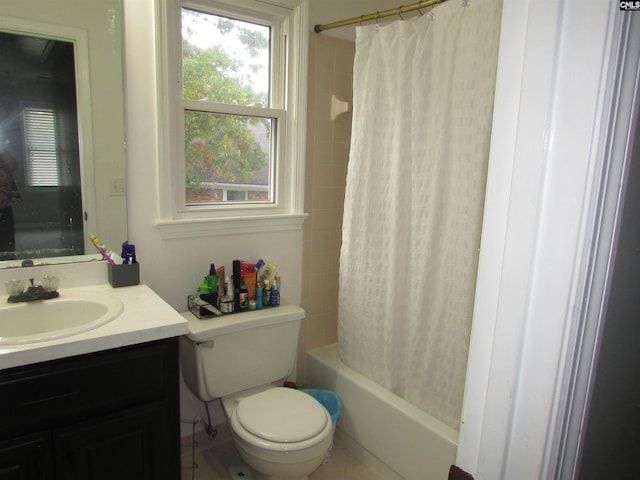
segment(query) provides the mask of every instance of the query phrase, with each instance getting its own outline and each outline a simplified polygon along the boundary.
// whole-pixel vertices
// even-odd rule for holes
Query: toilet
[[[273,385],[290,376],[295,365],[299,327],[305,313],[303,309],[292,305],[281,306],[202,320],[188,312],[183,315],[189,322],[189,333],[180,339],[180,353],[184,381],[197,397],[206,402],[220,398],[239,456],[255,471],[257,478],[297,480],[304,480],[323,462],[331,445],[333,432],[331,415],[317,400],[303,392]]]

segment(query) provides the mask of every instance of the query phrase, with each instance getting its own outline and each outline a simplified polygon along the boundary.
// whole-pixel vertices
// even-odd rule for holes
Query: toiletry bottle
[[[239,292],[241,284],[241,264],[240,260],[233,260],[232,265],[233,273],[232,280],[234,292],[234,305],[235,311],[240,311],[240,301]]]
[[[275,273],[274,281],[277,287],[277,289],[279,293],[280,296],[281,292],[281,280],[280,276],[278,272]]]
[[[215,300],[212,295],[206,275],[203,280],[198,289],[200,299],[212,305],[216,306]],[[210,316],[210,312],[207,309],[200,307],[200,315],[205,317]]]
[[[262,308],[263,304],[263,287],[261,282],[258,282],[256,290],[256,308],[258,309]]]
[[[209,288],[209,284],[207,280],[207,277],[204,277],[204,279],[200,285],[198,289],[198,292],[201,294],[206,294],[210,292]]]
[[[249,300],[256,300],[256,275],[254,271],[246,273],[243,277],[244,282],[248,290]]]
[[[216,269],[217,281],[218,297],[220,298],[224,296],[225,294],[224,287],[225,289],[225,267],[221,266]]]
[[[234,311],[234,299],[233,295],[225,295],[221,298],[220,303],[220,310],[224,313],[233,313]]]
[[[212,289],[209,282],[209,278],[210,277],[206,276],[201,284],[199,288],[199,296],[201,300],[203,300],[213,306],[218,306],[218,298],[217,289]]]
[[[233,293],[233,288],[232,283],[229,276],[226,276],[225,281],[224,290],[224,294],[225,296],[234,294]]]
[[[233,290],[234,304],[234,311],[237,311],[236,312],[240,310],[240,283],[235,280],[237,279],[232,276],[231,279],[232,282],[230,286],[231,286]]]
[[[270,305],[273,306],[278,306],[280,303],[280,295],[277,284],[274,282],[271,289],[270,298]]]
[[[249,299],[248,290],[244,282],[242,282],[240,286],[239,293],[239,297],[240,309],[243,310],[247,310],[249,306]]]
[[[263,299],[263,306],[269,306],[270,304],[270,295],[269,280],[265,280],[264,282]]]
[[[209,285],[210,292],[215,292],[217,295],[218,291],[218,278],[215,266],[216,265],[212,263],[211,265],[210,263],[210,269],[209,274],[207,278]]]
[[[258,281],[264,281],[268,279],[271,281],[275,271],[278,265],[278,263],[274,261],[271,261],[262,267],[258,273]]]

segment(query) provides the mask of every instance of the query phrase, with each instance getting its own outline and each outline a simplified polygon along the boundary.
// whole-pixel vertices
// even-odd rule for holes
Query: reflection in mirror
[[[4,32],[0,33],[0,260],[41,258],[84,254],[83,208],[82,203],[80,159],[78,136],[74,49],[72,42]]]

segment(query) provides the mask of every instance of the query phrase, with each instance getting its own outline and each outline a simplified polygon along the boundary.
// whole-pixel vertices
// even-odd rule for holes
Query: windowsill
[[[301,214],[284,214],[219,218],[215,219],[209,218],[204,219],[200,218],[160,220],[156,220],[155,225],[163,239],[194,238],[208,236],[237,235],[301,230],[304,222],[309,214],[303,213]]]

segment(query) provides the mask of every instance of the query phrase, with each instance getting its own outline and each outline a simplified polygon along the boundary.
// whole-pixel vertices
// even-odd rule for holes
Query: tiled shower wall
[[[339,95],[352,102],[352,75],[355,46],[353,42],[334,38],[321,34],[310,33],[309,56],[306,172],[305,177],[305,211],[310,217],[304,222],[303,237],[302,288],[301,304],[306,312],[306,320],[302,323],[297,378],[303,378],[304,366],[304,351],[337,341],[338,277],[342,218],[351,130],[351,114],[342,115],[336,122],[331,120],[331,95]]]

